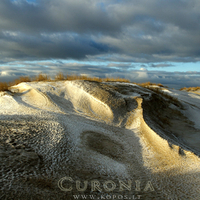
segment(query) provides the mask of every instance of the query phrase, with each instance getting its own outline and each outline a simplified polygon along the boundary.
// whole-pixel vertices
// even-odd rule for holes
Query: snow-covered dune
[[[27,199],[31,196],[36,199],[73,199],[73,195],[80,193],[75,184],[76,180],[83,182],[88,180],[88,188],[80,194],[92,194],[97,199],[102,195],[123,195],[130,195],[126,198],[139,198],[140,194],[142,199],[200,199],[200,129],[199,125],[200,101],[199,95],[171,89],[163,89],[160,93],[134,84],[120,83],[101,83],[89,81],[79,81],[46,82],[40,82],[22,83],[13,87],[7,92],[0,92],[0,134],[1,144],[0,148],[1,164],[1,180],[3,184],[0,197],[11,199],[15,197],[19,199]],[[70,177],[75,181],[64,186],[69,189],[69,184],[73,185],[72,192],[62,191],[58,185],[59,180],[64,177]],[[109,194],[107,189],[115,183],[116,187]],[[123,190],[120,186],[120,180],[127,184]],[[93,192],[93,179],[98,184]],[[107,187],[105,187],[105,182],[111,180]],[[127,186],[131,182],[131,188]]]

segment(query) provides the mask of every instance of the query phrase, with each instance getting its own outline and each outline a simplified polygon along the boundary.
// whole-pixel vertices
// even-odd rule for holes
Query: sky
[[[73,74],[103,77],[120,77],[129,79],[134,82],[144,82],[148,81],[165,84],[170,87],[177,88],[195,86],[200,86],[200,0],[88,0],[0,0],[0,81],[10,81],[20,76],[33,76],[39,73],[45,73],[53,76],[60,71],[66,74]]]

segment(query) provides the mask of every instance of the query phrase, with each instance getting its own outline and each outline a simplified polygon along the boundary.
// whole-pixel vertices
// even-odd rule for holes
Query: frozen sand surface
[[[76,180],[133,180],[140,180],[144,184],[148,181],[152,181],[155,191],[140,192],[144,199],[200,199],[200,193],[200,163],[199,157],[200,145],[198,121],[200,100],[191,96],[187,93],[174,90],[166,89],[169,94],[177,97],[183,104],[184,110],[149,90],[133,84],[115,83],[102,83],[83,81],[67,81],[65,82],[22,83],[12,88],[12,93],[5,93],[0,95],[1,143],[1,154],[3,162],[1,171],[4,183],[3,191],[14,191],[24,187],[24,193],[42,194],[42,197],[58,195],[59,198],[64,198],[64,194],[59,189],[56,184],[59,179],[65,176],[69,176]],[[53,179],[51,187],[45,183],[36,191],[37,181],[44,178]],[[35,185],[29,180],[25,177],[31,177],[35,180]],[[133,189],[130,193],[136,193]],[[22,189],[21,194],[25,196]],[[194,126],[191,121],[195,122]]]

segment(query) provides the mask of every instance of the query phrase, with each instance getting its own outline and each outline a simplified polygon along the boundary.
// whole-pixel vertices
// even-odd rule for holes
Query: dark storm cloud
[[[173,65],[171,64],[166,64],[162,63],[164,64],[151,64],[150,67],[155,68],[160,68],[169,67],[173,67]]]
[[[1,16],[0,25],[1,29],[14,31],[19,30],[23,32],[33,33],[36,32],[59,32],[70,31],[82,33],[94,31],[100,32],[116,30],[121,27],[111,19],[106,12],[102,10],[98,0],[87,0],[83,1],[73,0],[38,0],[35,4],[29,3],[25,0],[17,0],[13,1],[5,0],[1,0],[0,5],[0,18]]]
[[[106,52],[109,50],[105,44],[100,44],[94,41],[89,37],[85,35],[80,35],[73,33],[56,33],[48,34],[44,33],[36,35],[27,35],[20,32],[14,32],[4,31],[0,36],[0,40],[2,44],[1,49],[2,54],[6,57],[14,58],[17,57],[24,60],[29,59],[38,59],[61,58],[72,58],[79,59],[84,58],[86,54],[94,55],[99,53]]]
[[[157,64],[143,64],[139,66],[142,68],[161,68],[172,67],[175,65],[164,63],[161,63]]]
[[[58,59],[63,58],[86,59],[90,58],[114,61],[129,62],[140,62],[147,63],[172,61],[179,62],[193,62],[200,61],[200,42],[199,38],[200,32],[200,0],[192,0],[188,1],[184,0],[125,0],[121,1],[117,0],[86,0],[82,1],[76,0],[38,0],[34,1],[18,0],[0,0],[0,61],[5,62],[16,60],[37,60],[52,58]]]

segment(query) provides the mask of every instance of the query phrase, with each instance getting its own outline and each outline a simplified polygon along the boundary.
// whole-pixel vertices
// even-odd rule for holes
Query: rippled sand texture
[[[0,199],[31,199],[73,199],[73,194],[93,194],[97,200],[98,195],[141,195],[141,199],[200,199],[200,128],[199,124],[200,112],[200,99],[198,94],[192,94],[182,91],[161,88],[162,94],[137,85],[124,83],[102,83],[76,80],[76,81],[22,83],[12,87],[11,92],[0,92],[0,133],[1,181],[3,186],[1,188]],[[74,180],[72,192],[61,191],[58,185],[58,181],[64,177],[70,177]],[[75,180],[88,181],[88,188],[83,192],[78,192],[74,184]],[[116,185],[116,189],[110,193],[105,190],[102,184],[111,179]],[[101,192],[91,190],[91,183],[94,179],[100,183]],[[132,181],[131,188],[120,191],[119,184],[120,180],[127,184]],[[176,97],[179,101],[170,98],[169,96]],[[69,187],[69,181],[65,187]]]

